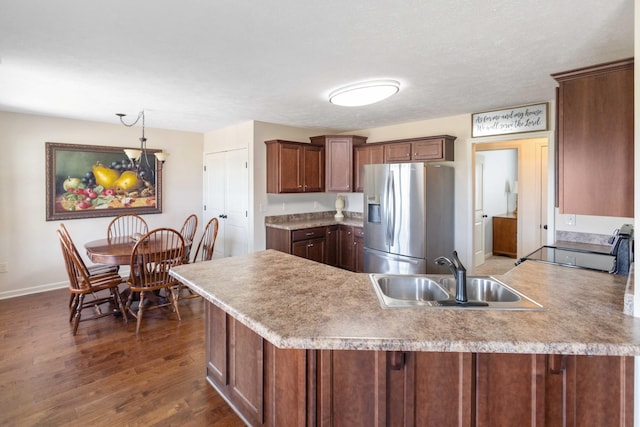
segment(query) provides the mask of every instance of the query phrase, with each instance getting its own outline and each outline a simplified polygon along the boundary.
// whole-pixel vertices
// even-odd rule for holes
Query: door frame
[[[517,149],[518,177],[519,192],[517,200],[518,211],[517,224],[517,259],[533,251],[539,247],[540,208],[540,159],[538,155],[539,147],[551,144],[551,138],[546,135],[531,137],[524,137],[517,139],[502,140],[498,141],[472,142],[471,147],[471,188],[475,190],[476,152],[481,151],[512,149]],[[473,197],[470,219],[471,228],[473,231],[475,207],[475,197]],[[469,244],[469,253],[473,254],[475,239],[472,232]],[[547,211],[549,213],[550,205],[549,200],[554,200],[552,191],[548,188]],[[553,233],[554,224],[549,223],[548,233]],[[549,160],[547,164],[554,164]],[[548,220],[553,217],[548,215]],[[549,169],[546,174],[549,176]]]

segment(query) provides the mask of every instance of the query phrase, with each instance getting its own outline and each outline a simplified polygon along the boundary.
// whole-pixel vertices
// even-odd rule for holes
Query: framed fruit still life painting
[[[146,149],[136,162],[131,161],[124,152],[125,147],[97,146],[46,142],[46,221],[113,216],[125,213],[148,214],[162,213],[162,163],[153,154],[162,150]]]

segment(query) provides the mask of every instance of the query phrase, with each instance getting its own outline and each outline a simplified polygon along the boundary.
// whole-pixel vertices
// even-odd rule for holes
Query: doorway
[[[492,225],[494,216],[511,217],[516,223],[514,235],[517,259],[546,244],[547,226],[548,138],[535,138],[497,142],[472,144],[472,168],[473,188],[475,189],[473,223],[473,241],[474,267],[482,265],[487,255],[491,255],[493,246]],[[487,192],[487,185],[492,185],[491,189]]]

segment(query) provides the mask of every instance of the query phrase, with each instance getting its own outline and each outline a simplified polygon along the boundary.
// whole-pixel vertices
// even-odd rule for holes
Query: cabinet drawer
[[[354,235],[354,237],[359,238],[363,238],[364,236],[364,229],[361,227],[353,227]]]
[[[316,227],[312,228],[309,228],[292,231],[292,236],[291,238],[292,242],[317,238],[324,238],[326,233],[326,227]]]

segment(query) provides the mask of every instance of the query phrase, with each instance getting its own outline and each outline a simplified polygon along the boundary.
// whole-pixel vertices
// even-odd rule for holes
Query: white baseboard
[[[9,291],[0,292],[0,300],[5,299],[26,295],[49,291],[52,290],[64,288],[67,288],[69,285],[67,281],[63,282],[53,283],[32,287]]]

